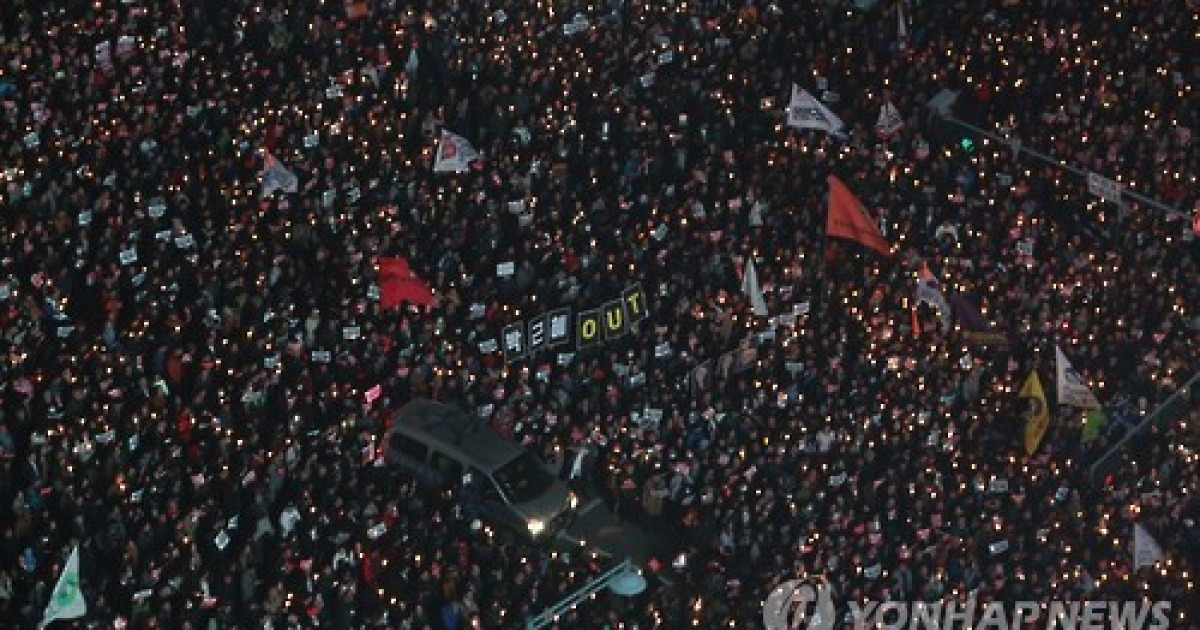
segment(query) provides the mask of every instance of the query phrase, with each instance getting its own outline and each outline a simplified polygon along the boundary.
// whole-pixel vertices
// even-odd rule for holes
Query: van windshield
[[[493,477],[509,500],[517,504],[524,503],[534,499],[546,491],[553,483],[553,477],[535,457],[528,451],[523,453],[494,472]]]

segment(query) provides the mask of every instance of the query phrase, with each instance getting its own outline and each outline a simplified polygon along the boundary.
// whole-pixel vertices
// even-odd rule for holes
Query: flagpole
[[[931,113],[944,121],[1002,145],[1007,145],[1016,156],[1029,156],[1049,165],[1058,167],[1074,175],[1086,179],[1095,174],[1061,160],[1027,147],[1016,136],[1005,137],[957,118],[951,111],[951,107],[957,98],[957,92],[943,90],[947,95],[933,98],[926,104]],[[1139,193],[1123,184],[1120,192],[1122,200],[1129,199],[1164,212],[1169,215],[1188,216],[1190,213]]]
[[[818,282],[816,299],[812,310],[811,319],[815,320],[822,314],[822,310],[825,302],[825,290],[827,267],[828,220],[827,222],[827,216],[821,234],[818,274]],[[828,198],[831,193],[827,190],[826,195],[826,199],[823,205],[826,206],[826,215],[828,214]]]

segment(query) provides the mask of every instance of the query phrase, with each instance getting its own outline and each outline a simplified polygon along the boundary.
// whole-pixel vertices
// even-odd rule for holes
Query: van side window
[[[435,469],[444,475],[447,480],[457,483],[462,476],[462,465],[456,460],[442,453],[435,450],[432,457],[432,463]]]
[[[395,433],[393,439],[393,446],[398,449],[401,453],[418,461],[425,462],[428,452],[428,448],[423,444],[409,437],[399,433]]]

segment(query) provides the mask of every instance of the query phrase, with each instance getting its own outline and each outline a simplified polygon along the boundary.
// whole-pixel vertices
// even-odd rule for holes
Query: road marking
[[[582,516],[586,515],[601,505],[602,501],[600,498],[594,498],[582,508],[578,512],[577,516]]]

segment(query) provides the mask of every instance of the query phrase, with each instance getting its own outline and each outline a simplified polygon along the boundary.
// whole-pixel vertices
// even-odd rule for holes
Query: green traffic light
[[[965,151],[972,152],[974,149],[974,145],[973,141],[969,138],[963,138],[960,142],[961,148]]]

